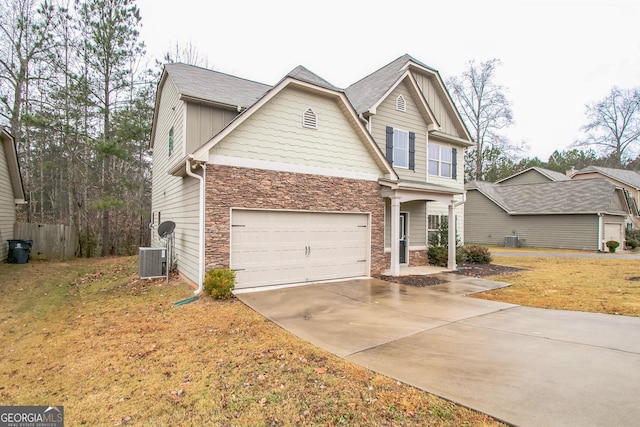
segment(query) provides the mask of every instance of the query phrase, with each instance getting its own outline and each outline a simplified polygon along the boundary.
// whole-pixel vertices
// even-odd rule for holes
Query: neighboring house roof
[[[502,183],[516,177],[529,172],[533,171],[537,172],[547,178],[551,181],[566,181],[571,179],[564,174],[559,172],[547,169],[534,166],[526,169],[503,179],[496,181],[496,183]]]
[[[603,178],[593,178],[595,179],[555,181],[544,183],[513,185],[497,184],[479,181],[475,181],[464,186],[467,191],[476,190],[483,194],[510,215],[581,214],[592,214],[601,213],[625,215],[628,213],[612,205],[612,198],[619,187]],[[624,203],[623,195],[619,193],[621,198],[620,202]]]
[[[620,169],[608,168],[596,166],[589,166],[573,173],[572,177],[580,174],[597,173],[612,179],[640,190],[640,173],[633,171]]]
[[[25,203],[25,193],[18,160],[17,151],[13,137],[5,127],[0,127],[0,142],[3,147],[8,168],[10,182],[16,203]]]

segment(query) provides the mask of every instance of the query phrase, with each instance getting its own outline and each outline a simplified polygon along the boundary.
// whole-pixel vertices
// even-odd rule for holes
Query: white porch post
[[[400,197],[396,196],[392,196],[391,198],[391,255],[390,276],[399,276],[400,274],[399,250],[400,244]]]
[[[450,270],[455,271],[457,267],[456,262],[456,225],[454,212],[455,200],[451,200],[451,201],[448,207],[448,261],[447,268]]]

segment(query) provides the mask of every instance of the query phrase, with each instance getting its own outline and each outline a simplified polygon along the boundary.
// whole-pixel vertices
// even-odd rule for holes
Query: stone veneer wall
[[[323,212],[356,212],[371,213],[371,274],[376,274],[389,267],[385,261],[384,246],[384,202],[378,182],[361,180],[340,178],[216,165],[207,165],[206,174],[206,191],[205,250],[206,270],[230,266],[230,208],[280,209],[285,210],[305,210]]]

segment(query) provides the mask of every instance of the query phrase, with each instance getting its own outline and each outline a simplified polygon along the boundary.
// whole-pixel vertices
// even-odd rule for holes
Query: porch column
[[[456,225],[455,216],[454,212],[455,200],[451,200],[451,201],[448,207],[448,261],[447,268],[454,271],[457,269],[456,260]]]
[[[390,276],[399,276],[400,274],[399,250],[400,244],[400,197],[396,196],[391,196],[391,247]]]

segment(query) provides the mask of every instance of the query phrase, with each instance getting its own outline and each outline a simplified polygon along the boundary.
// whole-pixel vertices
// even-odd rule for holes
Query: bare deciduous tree
[[[586,106],[586,114],[588,122],[582,129],[587,133],[587,139],[579,141],[575,145],[599,147],[603,149],[605,153],[615,159],[618,167],[622,166],[624,158],[634,150],[640,137],[640,88],[624,89],[613,87],[611,91],[604,99]]]
[[[484,163],[487,158],[485,151],[495,147],[504,152],[514,148],[509,142],[507,138],[499,133],[503,129],[513,124],[513,117],[509,100],[507,98],[504,87],[494,82],[496,68],[501,64],[500,59],[492,59],[478,64],[473,60],[469,61],[467,68],[460,77],[453,77],[446,82],[467,126],[471,131],[476,143],[475,150],[470,150],[470,155],[474,155],[475,163],[475,173],[473,179],[480,180],[484,179]]]

